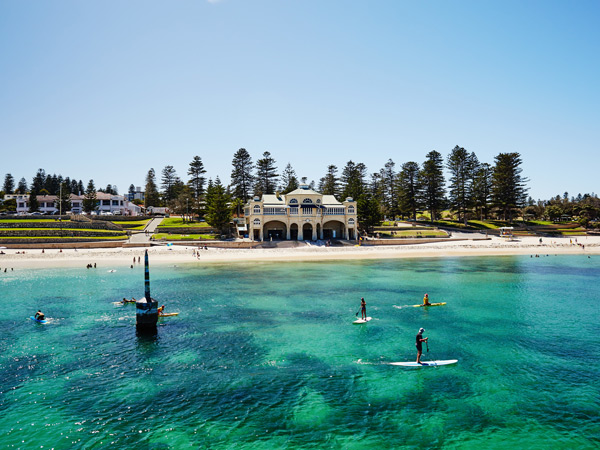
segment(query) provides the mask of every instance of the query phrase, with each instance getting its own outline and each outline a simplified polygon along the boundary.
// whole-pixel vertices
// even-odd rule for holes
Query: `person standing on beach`
[[[361,319],[366,320],[367,316],[366,309],[366,303],[364,298],[361,298]]]
[[[424,328],[420,328],[417,335],[416,336],[416,341],[417,355],[417,359],[416,363],[421,364],[420,357],[421,359],[422,351],[422,342],[426,342],[428,341],[428,337],[423,338],[422,334],[425,331]]]

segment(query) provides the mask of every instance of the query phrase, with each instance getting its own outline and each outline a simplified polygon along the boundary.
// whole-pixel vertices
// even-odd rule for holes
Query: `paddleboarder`
[[[422,353],[422,342],[426,342],[428,341],[428,337],[423,338],[422,334],[425,331],[424,328],[420,328],[416,336],[416,340],[417,356],[417,361],[415,361],[419,364],[422,364],[420,360]]]
[[[41,310],[38,310],[34,316],[36,320],[45,320],[45,316],[44,313],[41,312]]]
[[[430,305],[429,300],[429,298],[427,292],[424,296],[423,301],[423,305],[428,306]]]
[[[366,320],[367,318],[366,307],[366,303],[364,298],[361,298],[361,319]]]

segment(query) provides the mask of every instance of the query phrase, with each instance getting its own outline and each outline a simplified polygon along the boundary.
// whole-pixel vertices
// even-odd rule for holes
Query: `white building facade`
[[[353,240],[357,239],[357,205],[353,199],[347,198],[344,202],[340,202],[331,195],[324,195],[312,190],[306,185],[302,185],[297,189],[285,195],[272,194],[254,198],[247,203],[244,210],[249,238],[256,241],[273,240],[309,240],[340,239]]]
[[[96,214],[107,213],[105,214],[138,215],[141,213],[141,208],[126,200],[124,196],[120,195],[115,195],[97,192],[97,205],[93,213]],[[39,206],[39,212],[47,214],[59,214],[58,203],[58,197],[54,195],[36,195]],[[25,214],[29,212],[29,195],[17,194],[8,194],[4,196],[4,201],[14,198],[17,204],[16,210],[17,214]],[[71,207],[70,212],[74,214],[79,214],[83,212],[83,204],[84,196],[70,194]],[[63,215],[69,211],[62,211]]]

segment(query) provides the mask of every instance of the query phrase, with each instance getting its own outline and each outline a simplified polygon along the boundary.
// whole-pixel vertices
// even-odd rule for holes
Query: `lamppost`
[[[63,236],[62,227],[62,184],[61,182],[59,189],[59,218],[60,234],[61,238]]]

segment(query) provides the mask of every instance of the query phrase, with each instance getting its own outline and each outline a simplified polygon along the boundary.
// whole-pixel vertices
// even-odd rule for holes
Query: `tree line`
[[[522,159],[519,153],[501,153],[495,157],[494,164],[481,163],[475,154],[457,145],[446,159],[437,151],[430,151],[422,163],[411,161],[403,163],[398,170],[391,158],[380,171],[369,174],[365,164],[349,160],[340,172],[336,165],[328,165],[326,172],[317,182],[299,178],[289,162],[279,174],[277,163],[270,152],[265,152],[254,162],[249,152],[243,148],[234,153],[232,160],[231,183],[225,188],[218,177],[213,182],[210,178],[205,192],[206,179],[204,166],[200,157],[195,156],[189,165],[187,184],[178,176],[173,166],[166,166],[161,173],[161,190],[158,186],[156,172],[151,168],[146,175],[146,206],[168,206],[176,212],[201,215],[214,209],[213,202],[232,205],[232,210],[239,213],[241,206],[253,197],[279,192],[285,194],[297,189],[302,182],[318,192],[341,199],[351,198],[357,201],[358,219],[362,227],[369,228],[381,222],[384,217],[416,219],[419,212],[428,211],[431,221],[437,220],[442,210],[450,209],[464,222],[474,217],[486,220],[492,215],[510,221],[527,202],[527,179],[522,176]],[[446,168],[451,177],[446,181],[444,174]]]
[[[519,153],[499,153],[492,163],[481,162],[475,153],[456,145],[445,159],[437,150],[429,151],[422,162],[408,161],[398,166],[390,158],[380,170],[370,173],[365,164],[349,160],[341,170],[334,164],[328,165],[324,174],[317,182],[299,178],[289,162],[280,173],[276,162],[270,152],[264,152],[255,162],[244,147],[233,153],[230,185],[224,186],[219,177],[208,178],[201,157],[195,155],[188,165],[186,182],[179,176],[172,165],[165,166],[160,173],[160,182],[154,169],[149,169],[145,178],[145,195],[144,206],[167,206],[176,214],[205,218],[212,225],[225,231],[233,214],[241,215],[242,206],[252,197],[279,192],[285,194],[297,189],[302,182],[324,195],[332,195],[341,200],[351,198],[357,201],[359,223],[367,229],[381,222],[384,217],[416,220],[425,211],[432,222],[439,220],[442,211],[449,210],[465,225],[469,219],[487,220],[493,218],[511,221],[516,215],[525,213],[534,218],[548,217],[553,218],[569,213],[584,213],[588,221],[599,217],[594,195],[585,195],[566,203],[564,198],[535,202],[527,196],[529,180],[522,175],[522,159]],[[30,185],[31,201],[35,195],[45,193],[58,195],[61,185],[64,196],[72,192],[85,193],[84,209],[93,208],[96,203],[94,182],[90,180],[85,190],[81,181],[47,174],[40,168]],[[4,184],[4,193],[28,193],[27,181],[22,177],[15,190],[13,176],[7,173]],[[117,194],[117,187],[110,185],[100,191]],[[132,183],[128,192],[136,191]],[[444,174],[446,170],[449,175],[447,180]]]

